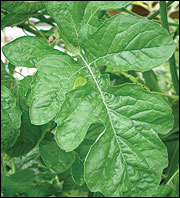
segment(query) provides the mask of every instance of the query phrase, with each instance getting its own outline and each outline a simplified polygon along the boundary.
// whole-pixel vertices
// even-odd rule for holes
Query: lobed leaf
[[[24,36],[19,38],[18,38],[9,43],[4,46],[3,46],[2,50],[6,58],[13,64],[17,66],[28,67],[35,67],[35,65],[38,61],[44,57],[51,54],[64,54],[58,50],[54,49],[49,46],[44,42],[43,42],[39,39],[32,36]]]
[[[65,93],[73,89],[74,82],[77,77],[82,73],[85,67],[75,61],[69,56],[53,55],[49,55],[39,61],[36,65],[38,69],[38,72],[34,79],[32,90],[32,101],[30,107],[30,117],[32,124],[39,125],[45,124],[54,118],[59,110],[65,98]]]
[[[130,16],[119,14],[114,17],[110,19],[105,21],[95,32],[91,33],[91,28],[87,24],[83,26],[80,32],[80,45],[84,51],[89,65],[94,63],[96,66],[107,65],[114,68],[118,68],[125,71],[131,70],[140,71],[146,71],[151,69],[160,65],[169,59],[172,55],[175,49],[176,45],[173,41],[167,30],[162,27],[158,24],[154,22],[148,20],[141,17]]]

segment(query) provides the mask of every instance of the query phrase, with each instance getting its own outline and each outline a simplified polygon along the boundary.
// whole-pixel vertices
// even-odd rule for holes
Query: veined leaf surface
[[[1,89],[1,152],[3,152],[5,151],[12,146],[13,146],[17,139],[20,134],[21,116],[22,113],[21,112],[17,106],[16,103],[16,99],[8,88],[4,86],[2,86]]]

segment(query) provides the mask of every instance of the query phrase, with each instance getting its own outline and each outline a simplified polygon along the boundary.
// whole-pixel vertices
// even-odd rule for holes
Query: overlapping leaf
[[[4,86],[2,86],[1,89],[1,152],[3,152],[5,151],[12,146],[13,146],[17,139],[20,134],[21,116],[22,113],[21,112],[17,106],[16,103],[16,99],[8,88]]]
[[[85,52],[89,64],[95,63],[98,66],[102,65],[106,65],[123,70],[128,71],[128,70],[143,71],[149,70],[160,65],[169,59],[174,51],[176,46],[171,37],[166,30],[156,23],[140,17],[128,16],[119,14],[112,18],[105,21],[92,35],[89,31],[92,29],[86,24],[81,30],[80,45]]]
[[[42,1],[2,1],[1,4],[1,8],[7,11],[7,12],[14,13],[24,14],[25,13],[32,13],[44,8],[45,8],[44,2]]]
[[[32,88],[32,100],[30,110],[30,117],[33,124],[41,125],[46,123],[53,119],[59,110],[65,98],[65,93],[73,89],[74,82],[77,77],[84,71],[85,67],[79,64],[70,57],[63,55],[64,56],[56,55],[50,55],[39,61],[36,65],[38,69],[38,72],[34,80],[34,85]]]
[[[40,152],[40,154],[46,165],[57,173],[61,173],[65,171],[69,168],[70,168],[73,163],[75,159],[75,157],[74,152],[67,153],[58,147],[58,146],[54,139],[53,134],[49,133],[47,133],[44,138],[41,142],[39,146]]]

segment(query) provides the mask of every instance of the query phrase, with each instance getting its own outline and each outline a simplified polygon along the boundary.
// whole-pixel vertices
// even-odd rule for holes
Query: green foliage
[[[2,196],[15,196],[38,197],[54,196],[125,197],[178,197],[179,171],[178,155],[179,141],[179,116],[177,95],[169,96],[162,92],[157,75],[153,69],[163,64],[171,58],[177,46],[169,32],[156,21],[151,21],[143,17],[120,13],[111,18],[106,11],[110,10],[124,11],[126,6],[130,5],[132,1],[57,1],[35,2],[5,1],[2,4],[2,27],[18,25],[36,36],[23,36],[3,46],[2,51],[9,62],[8,67],[1,60],[1,81],[3,82],[1,94],[1,140],[2,164],[1,168],[2,176]],[[13,77],[15,66],[36,68],[37,72],[32,76],[28,76],[19,81]],[[27,21],[30,16],[40,20],[36,23],[45,22],[53,27],[49,30],[31,29],[32,25]],[[65,49],[64,53],[52,47],[62,43]],[[54,23],[58,26],[59,31],[54,27]],[[142,72],[141,79],[138,72]]]

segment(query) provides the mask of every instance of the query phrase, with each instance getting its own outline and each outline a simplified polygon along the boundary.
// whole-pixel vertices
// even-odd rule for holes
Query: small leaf
[[[53,170],[57,173],[61,173],[65,171],[69,168],[70,168],[73,163],[75,159],[75,157],[74,152],[70,152],[68,153],[60,149],[56,142],[55,141],[52,133],[47,133],[42,141],[41,141],[39,146],[40,154],[43,160],[48,167]]]

